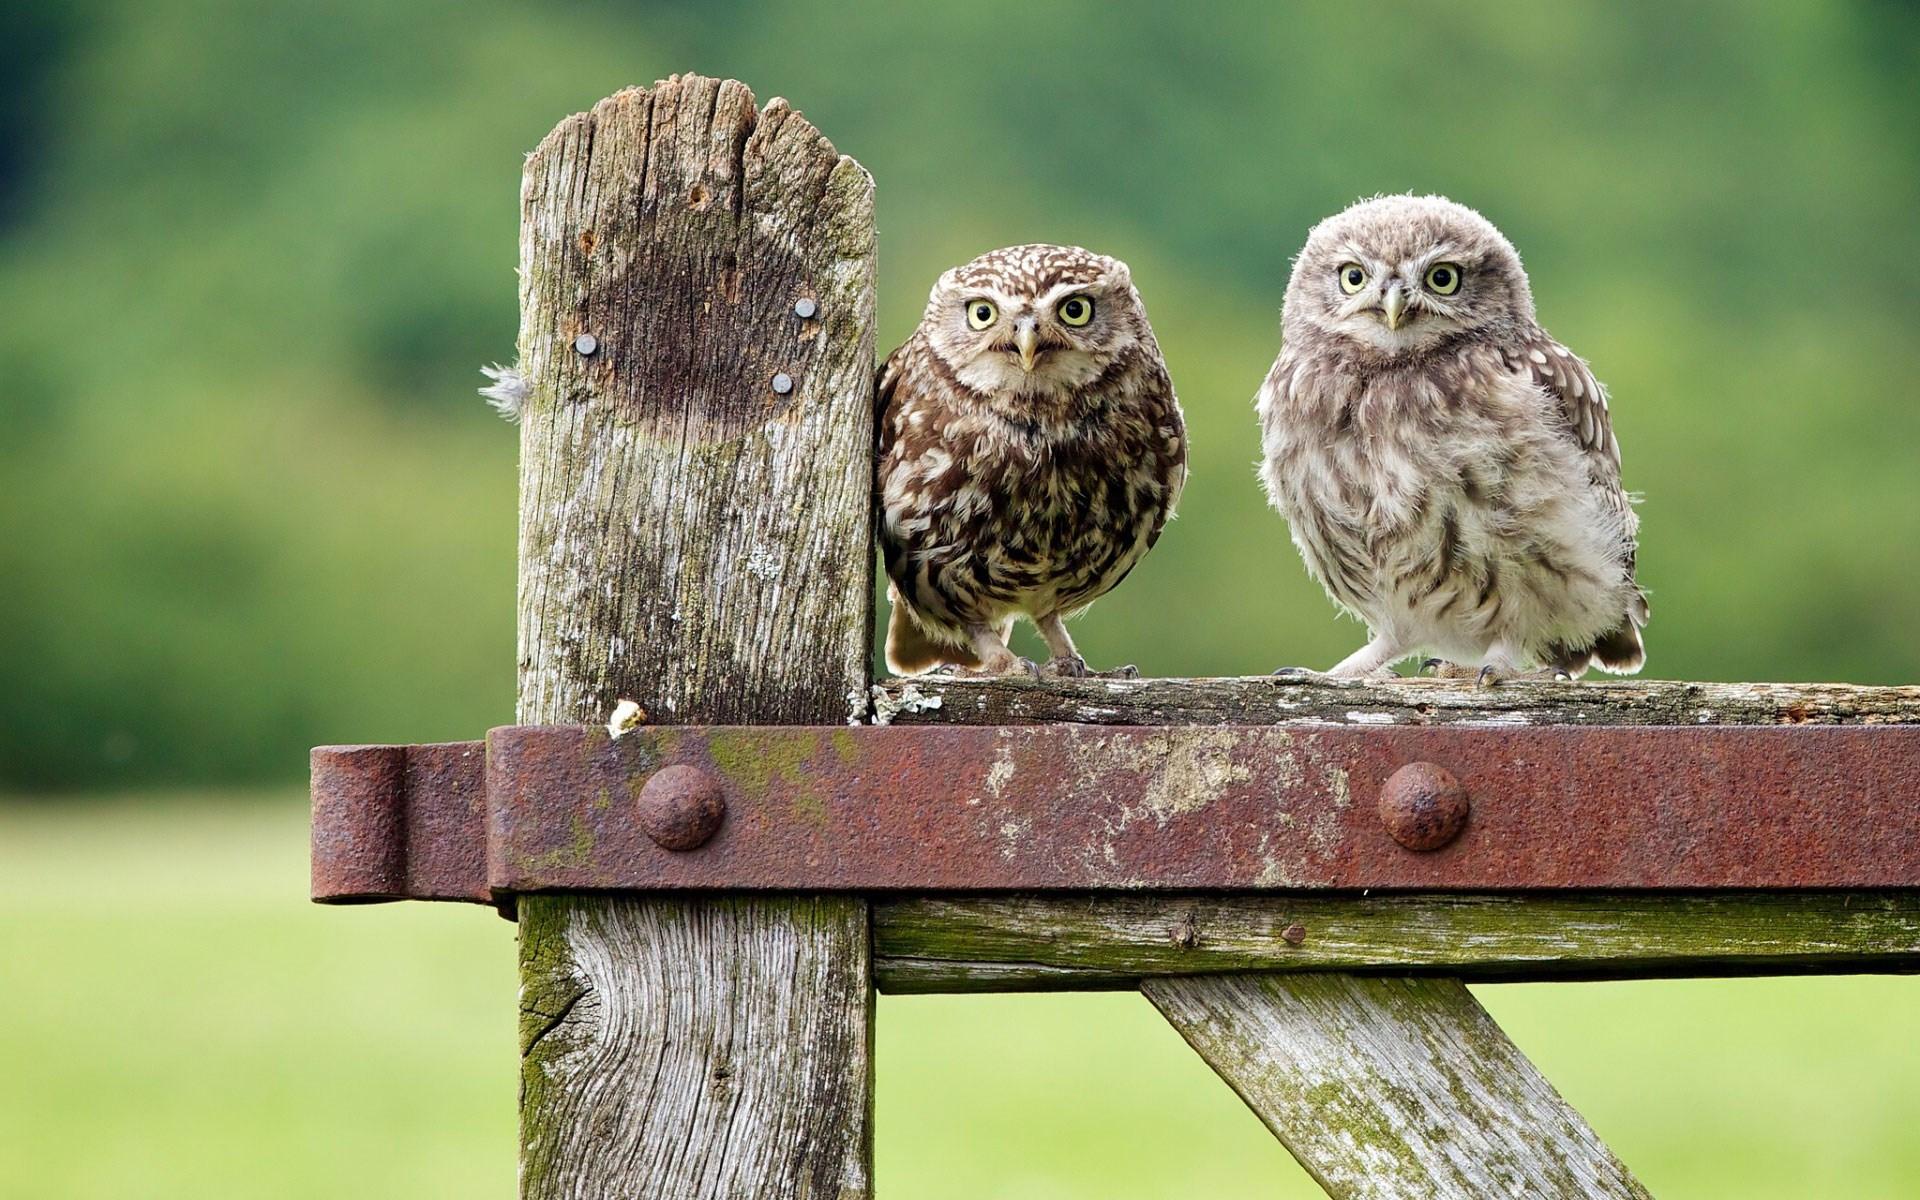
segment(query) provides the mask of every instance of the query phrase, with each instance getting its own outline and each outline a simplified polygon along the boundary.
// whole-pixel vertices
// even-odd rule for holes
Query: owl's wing
[[[1629,578],[1634,575],[1637,553],[1637,517],[1632,510],[1632,499],[1622,486],[1620,448],[1613,433],[1605,390],[1585,362],[1538,327],[1500,350],[1507,366],[1517,374],[1524,373],[1551,398],[1557,400],[1567,434],[1582,448],[1590,477],[1621,515],[1626,539],[1626,562]],[[1635,618],[1642,624],[1646,619],[1646,604],[1643,594]]]
[[[903,356],[907,347],[902,345],[889,354],[877,369],[876,382],[876,414],[884,413],[890,404],[903,370]]]
[[[1609,482],[1617,488],[1620,480],[1620,451],[1612,430],[1605,391],[1586,363],[1537,327],[1513,343],[1502,348],[1501,355],[1514,373],[1527,373],[1535,384],[1559,402],[1568,432],[1586,453],[1589,467],[1597,482]]]
[[[910,338],[892,351],[877,369],[874,416],[876,432],[880,454],[884,457],[898,435],[897,422],[899,391],[910,372],[910,364],[916,352],[916,338]]]

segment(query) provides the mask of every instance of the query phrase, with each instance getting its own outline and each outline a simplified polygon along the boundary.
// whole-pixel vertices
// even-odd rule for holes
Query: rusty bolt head
[[[1452,842],[1466,826],[1470,807],[1467,792],[1450,772],[1429,762],[1415,762],[1402,767],[1386,780],[1378,801],[1378,813],[1389,834],[1402,846],[1415,851],[1434,851]]]
[[[657,772],[646,781],[638,795],[638,813],[642,827],[651,839],[663,848],[676,851],[688,851],[704,845],[718,830],[726,811],[724,793],[718,781],[704,771],[688,765],[671,765]]]
[[[1291,946],[1300,946],[1306,939],[1306,930],[1303,924],[1296,922],[1286,927],[1281,933],[1281,938]]]

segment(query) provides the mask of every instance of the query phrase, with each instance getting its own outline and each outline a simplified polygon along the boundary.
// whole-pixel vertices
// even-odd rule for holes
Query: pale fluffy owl
[[[1256,397],[1264,447],[1263,482],[1309,569],[1338,605],[1367,623],[1372,638],[1329,672],[1342,677],[1380,674],[1411,654],[1431,654],[1442,675],[1476,675],[1484,683],[1508,678],[1577,676],[1591,664],[1618,673],[1640,669],[1648,604],[1635,579],[1637,519],[1625,490],[1604,391],[1584,363],[1538,326],[1529,283],[1513,245],[1481,214],[1441,197],[1401,195],[1366,200],[1316,226],[1295,262],[1283,307],[1283,349]]]
[[[1007,646],[1014,621],[1023,615],[1034,622],[1051,653],[1048,674],[1083,675],[1088,671],[1063,622],[1117,585],[1156,541],[1172,514],[1185,478],[1186,444],[1182,414],[1142,304],[1125,263],[1075,247],[1036,244],[999,249],[943,274],[933,286],[920,326],[883,364],[879,386],[878,534],[891,584],[886,663],[899,674],[943,667],[994,675],[1037,669]]]

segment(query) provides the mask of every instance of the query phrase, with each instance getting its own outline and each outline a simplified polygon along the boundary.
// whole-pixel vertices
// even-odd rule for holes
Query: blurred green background
[[[473,395],[479,363],[512,356],[519,158],[559,119],[621,86],[692,68],[788,97],[879,180],[881,342],[903,338],[939,270],[998,244],[1079,241],[1132,263],[1190,418],[1193,474],[1180,519],[1146,563],[1077,627],[1088,657],[1161,674],[1229,674],[1335,661],[1360,640],[1308,580],[1255,485],[1252,393],[1274,352],[1285,270],[1312,222],[1366,193],[1440,190],[1487,212],[1526,255],[1545,323],[1610,383],[1629,485],[1646,493],[1641,575],[1653,592],[1652,676],[1912,682],[1918,677],[1920,350],[1920,9],[1907,3],[1339,5],[1264,2],[765,6],[735,3],[10,0],[0,18],[0,988],[0,1197],[511,1195],[513,1083],[511,927],[477,912],[306,909],[300,776],[312,743],[459,738],[512,718],[515,437]],[[1920,1194],[1920,1068],[1909,979],[1541,986],[1481,992],[1522,1043],[1663,1197]],[[1305,1177],[1135,996],[882,1001],[878,1182],[889,1196],[1311,1196]]]

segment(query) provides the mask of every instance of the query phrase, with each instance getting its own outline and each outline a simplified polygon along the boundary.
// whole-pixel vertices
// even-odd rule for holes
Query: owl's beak
[[[1406,308],[1406,298],[1402,283],[1395,282],[1389,286],[1381,301],[1387,327],[1391,330],[1397,330]]]
[[[1023,371],[1031,373],[1034,369],[1037,360],[1038,342],[1036,322],[1029,317],[1020,319],[1016,325],[1015,342]]]

